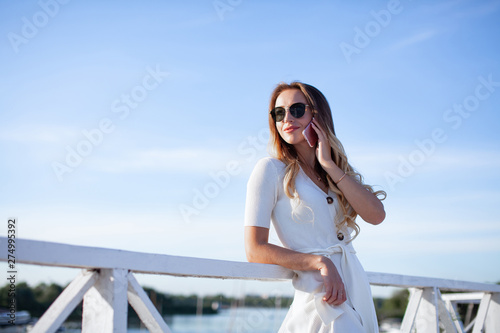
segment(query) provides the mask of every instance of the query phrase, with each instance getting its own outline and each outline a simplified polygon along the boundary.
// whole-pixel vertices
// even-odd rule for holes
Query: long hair
[[[338,167],[372,193],[383,200],[386,196],[385,191],[374,191],[372,187],[363,183],[363,178],[360,174],[356,172],[348,162],[347,157],[341,142],[336,138],[331,110],[328,102],[324,95],[316,88],[312,86],[298,81],[295,81],[289,84],[285,83],[279,83],[272,92],[269,107],[269,112],[274,108],[277,98],[283,91],[291,89],[296,89],[301,91],[305,97],[309,106],[313,109],[314,117],[325,131],[326,135],[331,147],[331,153],[332,159]],[[285,163],[284,190],[287,196],[292,199],[299,199],[295,186],[295,179],[300,169],[298,153],[293,146],[282,139],[276,127],[276,123],[269,114],[270,142],[270,153],[276,158]],[[316,157],[314,168],[317,173],[321,178],[336,195],[337,197],[340,209],[337,213],[337,225],[340,230],[345,226],[352,228],[355,232],[353,239],[359,234],[360,229],[358,225],[355,221],[357,214],[335,183],[322,167]]]

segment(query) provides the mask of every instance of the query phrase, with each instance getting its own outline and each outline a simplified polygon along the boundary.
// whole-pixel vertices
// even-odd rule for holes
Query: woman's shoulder
[[[269,157],[265,157],[257,161],[252,172],[251,179],[260,179],[268,181],[277,180],[281,179],[285,169],[285,164],[281,161],[275,158]]]
[[[257,170],[273,170],[279,173],[280,173],[280,171],[284,170],[286,166],[284,162],[283,162],[278,159],[271,157],[266,157],[262,158],[256,163],[255,168]]]

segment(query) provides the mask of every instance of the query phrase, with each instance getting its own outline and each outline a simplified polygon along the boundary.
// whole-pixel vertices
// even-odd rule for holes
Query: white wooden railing
[[[192,277],[273,281],[292,279],[293,272],[279,266],[262,264],[134,252],[129,251],[81,246],[22,239],[16,239],[16,263],[20,263],[51,266],[81,268],[79,275],[70,283],[39,320],[31,332],[55,332],[83,298],[82,332],[127,332],[127,309],[129,303],[150,332],[171,332],[167,325],[135,278],[133,273],[157,274]],[[500,285],[431,278],[382,273],[368,272],[368,277],[371,285],[401,287],[410,289],[410,298],[401,327],[401,332],[438,333],[440,328],[446,332],[478,332],[500,333]],[[475,303],[479,303],[478,314],[466,328],[457,313],[456,303]],[[0,261],[8,261],[8,256],[6,251],[0,251]],[[8,239],[0,236],[0,248],[5,249]],[[452,294],[441,294],[441,291],[460,292]]]

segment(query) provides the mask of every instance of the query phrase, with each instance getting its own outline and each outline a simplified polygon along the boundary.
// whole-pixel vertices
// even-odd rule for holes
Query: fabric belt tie
[[[353,248],[349,249],[343,244],[337,244],[324,249],[308,249],[298,250],[299,252],[326,256],[327,257],[337,253],[341,253],[340,267],[342,272],[342,278],[346,292],[346,296],[357,313],[363,318],[362,323],[367,332],[374,332],[379,329],[376,324],[376,316],[373,320],[372,304],[366,305],[366,299],[371,300],[371,291],[367,277],[359,262],[355,256],[356,253]],[[346,309],[349,305],[345,302],[339,306],[333,306],[322,300],[326,293],[324,287],[324,281],[318,271],[295,271],[296,275],[293,279],[294,288],[311,294],[317,312],[324,325],[329,325],[337,318],[344,313]]]

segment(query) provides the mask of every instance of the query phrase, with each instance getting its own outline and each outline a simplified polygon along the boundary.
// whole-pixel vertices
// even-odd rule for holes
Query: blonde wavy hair
[[[273,109],[279,95],[285,90],[296,89],[301,91],[305,97],[309,106],[313,109],[314,117],[325,131],[331,147],[331,153],[332,159],[338,167],[369,191],[374,194],[382,200],[386,198],[386,192],[382,191],[374,191],[372,187],[363,183],[363,177],[357,172],[353,168],[348,162],[347,156],[341,143],[336,136],[330,106],[324,95],[316,88],[312,86],[298,81],[294,81],[289,84],[280,82],[272,92],[269,107],[269,112]],[[276,124],[271,115],[269,115],[270,141],[270,153],[276,158],[285,163],[284,190],[287,196],[292,199],[300,199],[295,187],[295,180],[300,168],[298,154],[293,145],[289,144],[282,139],[276,127]],[[337,211],[336,221],[339,221],[336,226],[340,229],[346,226],[353,229],[355,232],[353,239],[359,234],[360,230],[358,225],[355,221],[357,214],[335,183],[322,167],[316,157],[315,162],[314,169],[321,178],[336,195],[341,209]]]

